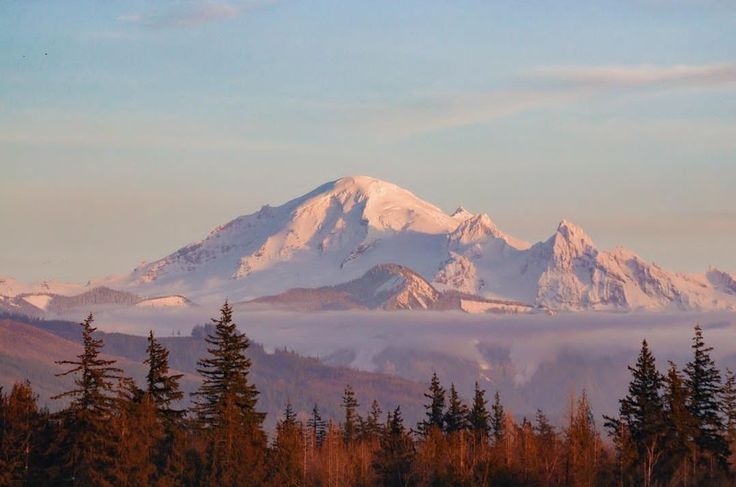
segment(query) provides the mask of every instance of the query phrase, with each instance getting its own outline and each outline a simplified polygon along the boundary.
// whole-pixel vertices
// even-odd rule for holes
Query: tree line
[[[338,421],[323,418],[316,403],[310,413],[298,415],[287,402],[270,441],[262,426],[266,415],[257,411],[258,391],[249,379],[251,362],[246,353],[250,343],[233,321],[231,306],[225,303],[206,338],[208,355],[197,363],[202,382],[187,410],[179,407],[184,395],[179,384],[182,375],[170,371],[168,350],[149,333],[145,383],[138,385],[102,354],[104,342],[96,336],[92,314],[80,324],[83,349],[77,357],[58,363],[67,367],[59,376],[73,376],[73,388],[54,397],[68,401],[57,413],[39,407],[29,382],[16,383],[7,394],[0,389],[0,486],[330,486],[700,486],[733,484],[734,458],[731,450],[736,441],[736,376],[727,370],[723,381],[699,326],[695,327],[692,358],[682,370],[672,363],[661,373],[646,340],[631,371],[631,381],[617,415],[603,418],[603,432],[598,428],[586,393],[571,398],[563,426],[555,426],[540,409],[533,418],[516,419],[504,407],[497,391],[490,402],[477,383],[470,404],[464,403],[453,383],[448,390],[434,373],[425,394],[425,417],[416,425],[406,425],[399,405],[384,411],[375,399],[364,411],[353,388],[347,384],[342,400],[343,417]]]

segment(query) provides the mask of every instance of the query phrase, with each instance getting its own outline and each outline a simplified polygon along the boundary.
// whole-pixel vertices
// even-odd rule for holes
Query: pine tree
[[[688,479],[692,476],[691,469],[688,464],[694,453],[695,447],[694,439],[697,432],[695,422],[688,407],[688,389],[682,376],[673,362],[669,362],[668,370],[664,380],[664,387],[663,400],[665,411],[665,420],[667,439],[667,450],[666,454],[667,474],[670,478],[677,476]]]
[[[505,414],[503,406],[500,399],[500,395],[498,391],[496,391],[491,409],[491,415],[490,419],[491,431],[495,444],[500,444],[506,436],[505,426]]]
[[[169,351],[154,338],[153,330],[148,335],[147,358],[143,363],[149,366],[146,378],[147,391],[161,417],[169,424],[179,421],[183,415],[184,411],[171,408],[173,403],[179,401],[184,397],[180,389],[179,381],[184,374],[170,374],[168,361]]]
[[[723,387],[721,393],[721,408],[725,421],[725,433],[731,452],[731,456],[728,463],[733,467],[735,462],[734,453],[736,453],[736,374],[729,368],[727,368]]]
[[[33,485],[32,474],[40,452],[39,438],[41,430],[41,416],[37,404],[37,397],[33,392],[29,383],[14,383],[10,393],[6,397],[0,386],[0,485]]]
[[[366,440],[374,440],[380,437],[383,427],[380,421],[380,417],[382,413],[379,402],[377,400],[373,400],[371,407],[361,429],[361,437]]]
[[[468,426],[468,409],[466,405],[462,403],[456,390],[454,384],[451,384],[450,395],[448,407],[444,417],[445,428],[445,432],[449,433],[453,433],[465,430]]]
[[[441,385],[438,377],[435,372],[431,379],[430,386],[428,392],[423,395],[428,399],[429,403],[425,405],[426,415],[426,419],[418,424],[418,430],[422,435],[426,436],[431,428],[438,428],[441,432],[444,428],[445,410],[445,390]]]
[[[282,420],[276,425],[276,435],[269,459],[269,469],[268,484],[274,486],[295,487],[304,485],[304,461],[303,457],[304,445],[304,437],[301,424],[297,422],[296,415],[293,410],[290,401],[285,408]]]
[[[568,479],[567,483],[572,486],[588,486],[595,485],[599,466],[600,454],[600,439],[596,428],[587,394],[584,390],[577,404],[571,404],[570,423],[566,432],[567,450]]]
[[[259,429],[265,415],[255,411],[258,395],[256,387],[249,383],[248,377],[252,363],[245,353],[250,345],[248,338],[237,330],[237,326],[232,319],[232,309],[226,301],[221,310],[221,316],[217,319],[212,319],[214,326],[214,335],[208,335],[205,340],[212,347],[207,349],[210,357],[199,360],[197,372],[203,377],[203,382],[198,391],[193,394],[199,401],[194,408],[201,423],[205,428],[218,426],[226,402],[231,401],[233,407],[239,410],[243,417],[243,421]]]
[[[411,477],[412,465],[416,454],[413,442],[403,423],[399,405],[393,412],[389,413],[386,428],[380,440],[380,446],[374,461],[374,468],[381,485],[388,487],[404,487],[412,484]]]
[[[207,482],[224,486],[237,485],[260,485],[264,475],[266,438],[261,426],[266,415],[255,410],[259,391],[247,380],[252,362],[245,354],[250,340],[243,334],[238,332],[236,324],[232,321],[232,309],[226,301],[222,308],[220,318],[212,320],[214,324],[214,335],[207,335],[206,342],[212,346],[208,348],[209,358],[200,359],[198,371],[203,377],[202,385],[194,395],[198,400],[194,409],[200,426],[207,437]]]
[[[632,379],[629,385],[628,393],[620,402],[620,418],[627,430],[627,434],[637,451],[642,463],[643,481],[643,487],[649,487],[654,482],[658,465],[662,456],[665,439],[665,414],[660,392],[662,385],[662,377],[656,368],[655,359],[644,339],[635,367],[628,366],[629,370],[632,374]]]
[[[65,360],[56,362],[61,365],[69,365],[73,367],[57,376],[75,375],[74,382],[75,388],[53,397],[51,399],[71,398],[71,404],[60,414],[63,424],[56,450],[64,459],[61,472],[62,482],[71,479],[73,483],[81,485],[110,485],[114,480],[116,459],[115,450],[117,442],[109,425],[113,418],[117,404],[113,392],[113,384],[121,378],[122,370],[114,366],[115,361],[102,359],[100,355],[104,344],[102,340],[94,337],[93,317],[91,313],[80,325],[82,329],[83,352],[77,356],[77,360]]]
[[[307,427],[311,433],[312,441],[316,443],[312,446],[318,447],[322,445],[326,434],[326,422],[322,418],[317,404],[315,404],[312,411],[312,414],[307,422]]]
[[[119,409],[110,426],[118,440],[115,452],[117,466],[114,485],[125,486],[152,485],[165,476],[167,472],[160,471],[163,461],[161,448],[165,433],[163,425],[159,418],[158,412],[151,396],[137,389],[131,381],[121,381],[118,390],[118,399]]]
[[[470,429],[475,433],[482,438],[488,438],[491,430],[490,419],[490,415],[487,409],[487,401],[485,398],[485,390],[480,389],[477,381],[475,384],[473,403],[468,418]]]
[[[357,411],[359,404],[355,396],[352,386],[348,384],[345,389],[342,400],[342,406],[345,411],[345,418],[343,428],[344,439],[346,442],[350,442],[356,439],[358,435],[358,425],[360,421]]]
[[[728,444],[723,435],[724,427],[720,412],[719,395],[721,391],[721,380],[720,373],[710,355],[712,348],[705,345],[701,327],[696,325],[693,340],[693,359],[685,366],[685,381],[689,394],[688,409],[694,420],[697,430],[695,442],[700,452],[703,456],[702,461],[708,461],[709,476],[713,470],[709,460],[714,460],[720,467],[727,468],[727,460],[730,455]]]
[[[285,408],[283,417],[282,424],[288,427],[296,426],[297,422],[297,416],[293,409],[291,402],[287,402],[287,404]]]
[[[542,410],[538,409],[536,415],[536,419],[534,428],[540,457],[539,462],[542,472],[543,485],[552,485],[559,466],[561,454],[559,446],[559,439],[556,430]]]

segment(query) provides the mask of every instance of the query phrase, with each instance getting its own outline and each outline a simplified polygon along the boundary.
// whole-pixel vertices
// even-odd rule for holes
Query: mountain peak
[[[581,227],[567,220],[563,219],[559,224],[557,228],[556,234],[562,237],[569,243],[577,247],[583,248],[588,247],[595,247],[593,241]]]
[[[351,176],[346,176],[327,184],[331,187],[329,193],[345,193],[369,197],[391,195],[409,195],[414,198],[417,198],[412,193],[398,185],[381,179],[362,175],[355,175]]]
[[[474,214],[470,212],[462,206],[459,206],[450,216],[461,221],[464,221],[474,216]]]

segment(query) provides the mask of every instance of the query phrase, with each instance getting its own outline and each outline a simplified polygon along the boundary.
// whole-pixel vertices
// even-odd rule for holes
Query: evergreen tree
[[[150,396],[157,410],[168,424],[180,420],[183,415],[183,410],[172,409],[172,404],[184,398],[179,385],[182,374],[170,374],[168,361],[169,351],[155,339],[153,331],[150,331],[148,336],[147,357],[144,363],[149,366],[146,378],[147,392]]]
[[[105,486],[114,482],[116,465],[115,452],[117,441],[110,426],[117,405],[113,392],[114,381],[120,380],[122,370],[114,366],[115,361],[100,358],[104,340],[94,337],[93,317],[91,313],[81,324],[83,350],[76,360],[65,360],[56,362],[61,365],[69,365],[73,367],[57,376],[63,376],[74,374],[74,389],[52,397],[52,399],[71,398],[71,404],[60,413],[63,424],[56,450],[63,459],[59,482],[66,482],[71,480],[72,484]]]
[[[731,450],[731,456],[728,463],[733,467],[735,462],[734,453],[736,453],[736,375],[729,367],[726,371],[724,384],[721,393],[721,408],[725,421],[725,435]]]
[[[291,403],[287,403],[282,420],[276,425],[276,435],[269,459],[269,471],[268,484],[274,486],[295,487],[304,485],[304,461],[303,457],[304,445],[304,437],[301,424],[297,422]]]
[[[325,438],[326,432],[326,423],[321,416],[317,404],[315,404],[312,411],[312,414],[307,422],[307,427],[310,431],[312,440],[317,447],[321,446]]]
[[[444,417],[445,428],[445,432],[450,433],[458,432],[467,429],[468,425],[468,409],[466,405],[462,403],[456,390],[454,384],[451,384],[450,395],[448,407]]]
[[[375,453],[374,468],[380,484],[387,487],[404,487],[412,485],[411,471],[415,455],[414,444],[403,423],[399,405],[393,412],[389,413],[386,428],[381,438],[379,450]]]
[[[541,469],[541,476],[543,481],[543,485],[552,485],[556,473],[559,466],[561,454],[558,436],[556,430],[542,410],[538,409],[536,413],[536,419],[534,428],[539,455],[539,462]]]
[[[255,411],[258,395],[256,387],[249,383],[248,377],[252,363],[245,353],[250,345],[248,338],[237,330],[237,326],[232,319],[232,309],[226,301],[221,310],[221,316],[217,319],[212,319],[214,326],[214,335],[208,335],[205,340],[212,347],[207,349],[210,357],[199,360],[197,372],[203,377],[203,382],[198,391],[193,394],[199,401],[194,408],[203,427],[216,427],[221,419],[223,410],[228,400],[241,413],[243,421],[259,429],[265,415]]]
[[[500,444],[503,440],[506,434],[505,427],[505,415],[504,408],[501,402],[499,393],[497,390],[494,397],[494,403],[492,404],[490,421],[491,431],[495,443]]]
[[[430,386],[428,392],[423,395],[428,399],[429,403],[425,405],[426,415],[426,419],[418,424],[418,430],[422,435],[426,436],[431,428],[436,428],[440,430],[444,430],[445,410],[445,390],[441,385],[438,377],[435,372],[431,379]]]
[[[487,409],[487,401],[485,398],[485,391],[479,388],[478,381],[475,384],[473,403],[468,418],[470,429],[482,438],[487,438],[491,432],[490,415]]]
[[[695,422],[697,430],[695,440],[698,449],[703,456],[702,460],[715,460],[721,467],[726,468],[730,452],[727,441],[723,435],[724,427],[720,412],[719,396],[721,391],[721,380],[720,373],[710,355],[712,348],[705,345],[701,327],[696,325],[693,340],[693,359],[685,366],[685,383],[689,391],[688,409]],[[709,462],[709,471],[713,472]]]
[[[598,471],[600,458],[600,439],[596,428],[587,394],[584,390],[577,404],[571,405],[570,422],[566,433],[567,451],[567,467],[568,475],[567,484],[573,486],[591,486],[596,484],[596,476]]]
[[[348,384],[344,391],[342,399],[342,406],[345,411],[345,418],[343,426],[343,432],[345,442],[350,442],[356,439],[358,435],[358,426],[360,419],[357,410],[359,404],[355,396],[352,386]]]
[[[363,439],[370,440],[374,440],[379,438],[382,431],[383,427],[380,421],[380,417],[382,413],[379,402],[377,400],[373,400],[371,407],[361,429],[361,435]]]
[[[39,442],[41,430],[41,415],[38,409],[37,400],[28,382],[14,384],[9,395],[4,395],[0,386],[0,485],[32,485],[33,481],[32,473],[38,462],[40,446]]]
[[[656,368],[655,359],[650,350],[645,339],[635,366],[628,368],[632,375],[627,394],[620,402],[620,418],[627,430],[627,434],[637,451],[642,463],[643,483],[644,487],[651,487],[656,475],[656,471],[662,455],[665,439],[665,414],[660,391],[662,387],[662,377]]]
[[[117,440],[115,454],[117,465],[114,484],[118,486],[128,486],[153,485],[164,478],[169,472],[159,471],[163,461],[161,449],[165,434],[163,425],[159,419],[158,412],[151,396],[142,392],[129,381],[122,381],[118,390],[118,399],[119,409],[110,427],[115,433]]]
[[[287,404],[285,408],[283,417],[282,424],[289,427],[297,425],[297,418],[296,414],[293,409],[291,402],[287,402]]]
[[[694,439],[696,434],[696,425],[688,407],[688,389],[682,376],[673,362],[669,362],[668,370],[664,380],[664,387],[663,400],[665,411],[665,420],[667,439],[666,463],[669,477],[679,476],[688,480],[692,475],[692,469],[688,467],[689,460],[693,455],[695,447]]]
[[[245,353],[250,344],[248,338],[238,330],[232,319],[232,309],[226,301],[222,308],[220,318],[212,320],[215,326],[213,335],[207,335],[206,342],[212,346],[208,348],[209,357],[200,360],[198,371],[203,377],[202,385],[194,395],[198,400],[194,409],[200,426],[206,434],[207,444],[206,482],[223,486],[238,485],[259,485],[263,482],[266,438],[261,426],[265,415],[255,410],[259,391],[248,380],[251,362]]]

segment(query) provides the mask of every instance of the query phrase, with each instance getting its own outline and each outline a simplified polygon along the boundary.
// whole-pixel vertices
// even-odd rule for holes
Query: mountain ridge
[[[521,302],[548,309],[572,311],[587,310],[736,310],[736,276],[713,267],[700,275],[669,272],[622,247],[600,250],[582,228],[564,219],[548,239],[531,244],[502,232],[487,213],[474,214],[460,207],[450,215],[395,184],[366,176],[350,176],[326,183],[279,206],[263,206],[259,211],[238,217],[213,229],[204,238],[153,262],[138,266],[130,275],[105,281],[106,286],[143,296],[181,295],[198,303],[219,302],[226,296],[240,302],[283,293],[288,290],[335,286],[358,279],[376,266],[393,262],[414,271],[440,292],[453,291],[488,299]]]

